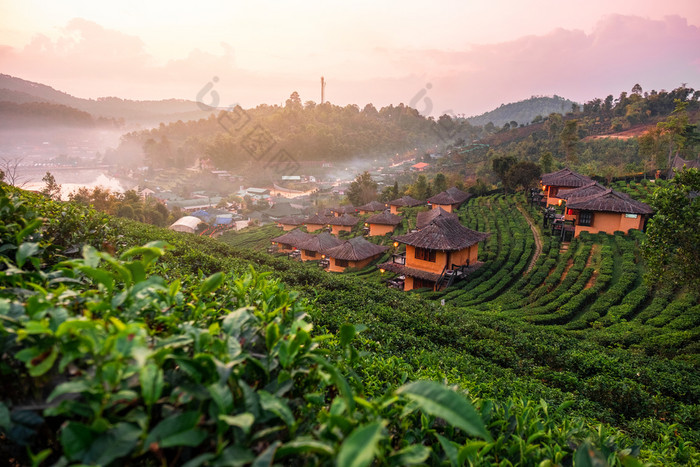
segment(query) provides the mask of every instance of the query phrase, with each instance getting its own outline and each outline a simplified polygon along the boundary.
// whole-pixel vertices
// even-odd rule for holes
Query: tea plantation
[[[374,266],[340,275],[263,252],[280,229],[265,226],[218,240],[181,234],[105,215],[3,186],[0,190],[0,354],[0,460],[9,465],[405,465],[700,465],[700,357],[700,304],[697,290],[650,286],[643,281],[644,265],[638,253],[643,233],[582,235],[566,247],[539,230],[540,249],[527,220],[541,227],[541,214],[517,195],[474,198],[457,212],[465,226],[493,233],[480,249],[481,267],[466,280],[442,292],[420,291],[406,293],[386,288],[383,276]],[[647,196],[649,186],[625,186],[635,197]]]

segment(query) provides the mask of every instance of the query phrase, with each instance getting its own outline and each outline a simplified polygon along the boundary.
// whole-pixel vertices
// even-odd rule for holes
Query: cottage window
[[[593,212],[591,211],[580,211],[578,220],[578,224],[582,226],[591,226],[593,222]]]
[[[304,254],[307,256],[311,258],[315,258],[317,256],[317,252],[316,251],[304,250]]]
[[[349,266],[349,262],[348,260],[340,259],[335,259],[335,265],[338,267],[347,267]]]
[[[415,248],[415,258],[419,260],[427,261],[432,262],[436,262],[436,250],[427,249],[423,248]]]

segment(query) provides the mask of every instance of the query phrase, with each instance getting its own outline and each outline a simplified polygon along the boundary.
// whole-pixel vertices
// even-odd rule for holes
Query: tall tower
[[[325,85],[326,85],[323,75],[321,78],[321,104],[325,103],[324,102],[325,94]]]

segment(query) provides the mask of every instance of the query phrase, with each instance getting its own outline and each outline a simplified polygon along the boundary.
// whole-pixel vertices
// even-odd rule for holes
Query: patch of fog
[[[85,183],[61,183],[57,180],[61,185],[61,200],[68,200],[70,194],[82,187],[92,189],[99,186],[113,192],[117,192],[122,193],[127,190],[119,179],[106,175],[103,173],[99,173],[99,175],[92,181]],[[24,185],[23,189],[27,190],[40,191],[45,187],[45,182],[31,182]]]

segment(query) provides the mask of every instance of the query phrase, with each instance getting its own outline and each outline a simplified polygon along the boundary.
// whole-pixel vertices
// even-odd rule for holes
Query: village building
[[[353,227],[359,222],[359,218],[352,216],[348,214],[344,214],[339,217],[330,217],[328,223],[331,227],[331,234],[337,235],[341,232],[351,232]]]
[[[575,228],[574,237],[579,236],[581,232],[586,231],[592,233],[602,232],[611,233],[618,231],[627,232],[632,229],[643,230],[647,218],[653,211],[648,205],[632,199],[628,195],[611,189],[588,196],[574,197],[569,199],[566,204],[567,214],[573,221]]]
[[[298,229],[296,229],[277,237],[270,239],[274,250],[278,252],[288,253],[295,250],[299,250],[304,242],[309,240],[313,235],[302,231]]]
[[[428,201],[431,205],[433,209],[441,208],[448,212],[451,212],[457,209],[463,203],[473,195],[462,191],[455,187],[452,187],[428,199]]]
[[[365,225],[369,228],[369,236],[379,236],[394,232],[397,226],[402,223],[402,219],[400,216],[391,213],[388,210],[381,213],[370,216],[367,220]]]
[[[593,182],[589,177],[574,172],[567,168],[558,171],[542,175],[541,180],[542,189],[546,196],[546,206],[556,205],[560,205],[564,202],[558,196],[559,190],[578,188]]]
[[[308,232],[312,232],[323,229],[328,225],[331,218],[330,216],[325,216],[321,214],[316,214],[311,216],[305,220],[304,224],[306,225]]]
[[[328,232],[323,232],[317,235],[311,235],[302,242],[299,247],[301,251],[301,260],[304,261],[317,260],[324,259],[327,251],[343,243],[344,242]]]
[[[387,207],[385,203],[382,203],[378,201],[372,201],[356,208],[357,212],[361,215],[370,214],[377,212],[384,211]]]
[[[399,198],[388,202],[388,206],[389,204],[391,214],[399,214],[399,208],[408,207],[413,207],[422,205],[427,203],[424,201],[418,200],[408,195]]]
[[[290,231],[300,226],[300,225],[304,225],[304,219],[302,218],[291,216],[281,218],[277,221],[277,225],[285,231]]]
[[[681,158],[677,153],[671,163],[670,167],[667,174],[667,178],[673,178],[676,172],[685,169],[683,168],[692,169],[690,168],[700,169],[700,159],[696,160],[686,160]]]
[[[413,171],[422,172],[429,166],[429,164],[424,162],[420,162],[411,166],[411,168]]]
[[[169,229],[175,231],[179,232],[192,233],[192,234],[196,233],[198,226],[204,222],[200,218],[192,216],[184,216],[179,219],[169,227]]]
[[[416,217],[416,228],[421,229],[428,225],[438,218],[441,217],[450,217],[458,219],[457,213],[448,212],[441,207],[437,207],[437,208],[429,210],[430,211],[419,212]]]
[[[339,217],[345,214],[352,215],[356,213],[356,209],[354,206],[350,205],[346,205],[342,206],[336,207],[330,209],[331,212],[334,216]]]
[[[328,270],[334,272],[342,272],[347,268],[361,268],[366,266],[385,252],[389,248],[386,246],[377,245],[367,241],[364,237],[356,237],[346,241],[340,245],[326,251],[326,255],[329,260]]]
[[[456,280],[466,276],[469,266],[477,266],[478,248],[478,243],[488,238],[490,234],[475,231],[462,225],[456,217],[440,216],[420,230],[393,238],[398,242],[406,245],[405,256],[400,259],[395,256],[394,261],[383,263],[377,267],[383,270],[387,270],[405,276],[404,290],[408,290],[427,287],[437,291],[452,284]]]

